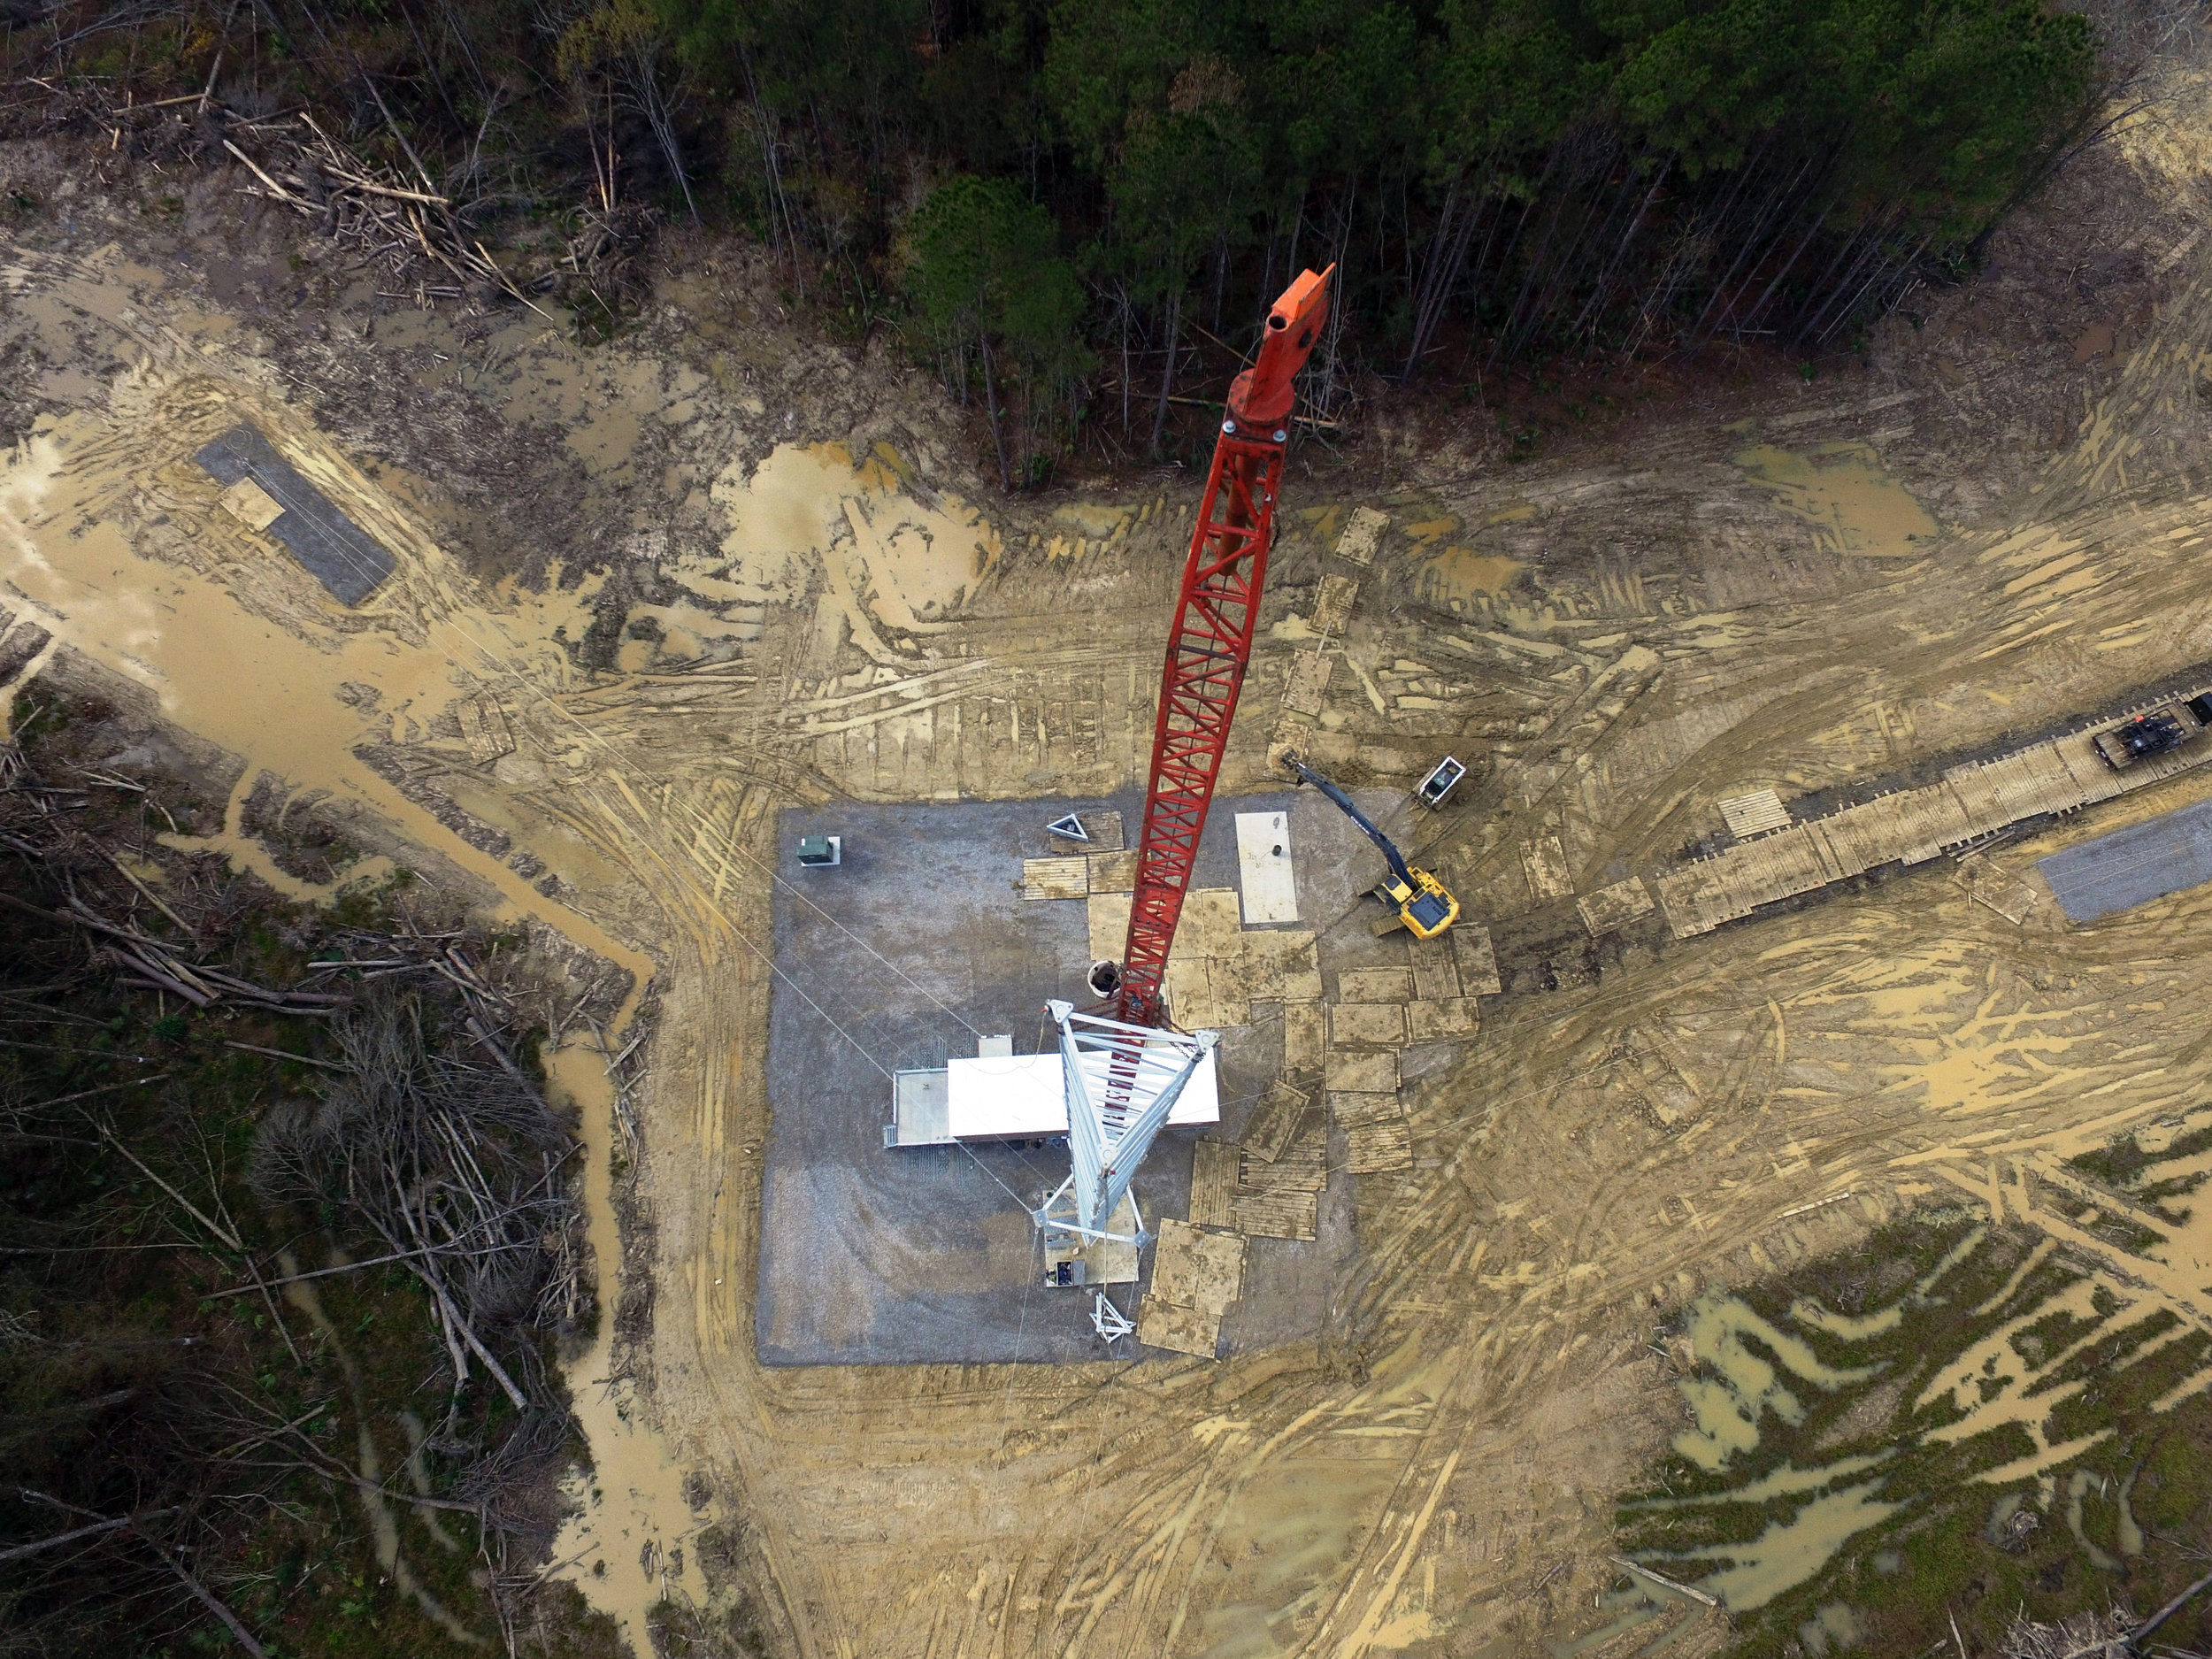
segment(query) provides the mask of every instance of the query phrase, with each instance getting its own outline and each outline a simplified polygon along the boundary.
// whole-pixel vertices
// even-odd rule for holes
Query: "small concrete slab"
[[[1235,816],[1242,896],[1242,922],[1248,926],[1295,923],[1299,913],[1286,810],[1262,813],[1240,813]]]
[[[265,531],[285,510],[253,480],[242,477],[227,488],[218,498],[219,505],[234,518],[255,532]]]
[[[1090,822],[1102,809],[1124,812],[1125,823],[1141,797],[883,804],[843,801],[780,814],[767,1069],[769,1127],[762,1149],[758,1280],[751,1324],[757,1356],[766,1365],[989,1364],[1022,1362],[1096,1365],[1102,1353],[1089,1324],[1090,1292],[1040,1290],[1041,1240],[1026,1211],[1066,1173],[1068,1154],[1055,1146],[885,1147],[883,1129],[895,1109],[884,1071],[939,1068],[975,1048],[975,1033],[1011,1033],[1018,1053],[1039,1047],[1039,1005],[1043,997],[1087,1001],[1083,979],[1094,957],[1122,955],[1130,895],[1092,894],[1083,904],[1021,902],[1010,879],[1024,854],[1041,851],[1041,825],[1071,810]],[[1255,1320],[1249,1340],[1265,1344],[1311,1340],[1325,1325],[1338,1263],[1352,1248],[1349,1183],[1340,1171],[1331,1186],[1320,1112],[1307,1114],[1310,1187],[1279,1203],[1298,1212],[1280,1239],[1270,1237],[1233,1321]],[[1230,810],[1288,810],[1298,835],[1302,910],[1320,914],[1366,844],[1326,802],[1285,793],[1224,802],[1201,843],[1196,879],[1223,891],[1237,940],[1282,941],[1283,933],[1246,932],[1233,924],[1238,858]],[[1242,1129],[1248,1102],[1266,1094],[1279,1056],[1271,1025],[1224,1043],[1221,1078],[1226,1119],[1219,1129],[1168,1129],[1138,1172],[1134,1191],[1148,1224],[1189,1214],[1194,1144],[1200,1133],[1233,1140]],[[803,879],[795,860],[799,839],[811,834],[842,834],[847,857],[833,889]],[[1311,1006],[1308,1075],[1318,1077],[1325,1026],[1317,1005]],[[1278,1167],[1240,1156],[1236,1207],[1245,1204],[1244,1170]],[[1302,1171],[1307,1155],[1294,1137],[1281,1161]],[[1122,1344],[1113,1357],[1142,1362],[1147,1350]],[[1242,1322],[1221,1333],[1233,1346],[1248,1340]],[[1110,935],[1093,951],[1093,926]]]

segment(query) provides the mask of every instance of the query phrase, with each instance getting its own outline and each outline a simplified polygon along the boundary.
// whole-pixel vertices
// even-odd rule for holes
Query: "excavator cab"
[[[1285,753],[1282,763],[1303,782],[1313,785],[1356,823],[1384,855],[1390,869],[1385,879],[1372,890],[1375,897],[1395,913],[1402,923],[1417,939],[1426,941],[1444,933],[1460,915],[1457,900],[1429,872],[1409,866],[1397,848],[1338,786],[1305,766],[1294,753]]]
[[[1448,928],[1459,916],[1459,903],[1434,876],[1419,868],[1408,867],[1410,883],[1398,879],[1394,872],[1374,889],[1375,897],[1397,912],[1402,922],[1418,940],[1430,940]]]

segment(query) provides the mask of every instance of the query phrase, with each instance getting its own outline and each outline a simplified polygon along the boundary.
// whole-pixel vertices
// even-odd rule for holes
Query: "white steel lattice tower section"
[[[1188,1082],[1218,1041],[1217,1033],[1205,1030],[1190,1035],[1078,1013],[1071,1003],[1055,1000],[1046,1005],[1057,1027],[1064,1068],[1071,1167],[1068,1179],[1032,1216],[1041,1231],[1076,1235],[1088,1241],[1111,1238],[1141,1244],[1145,1236],[1107,1232],[1134,1174]]]

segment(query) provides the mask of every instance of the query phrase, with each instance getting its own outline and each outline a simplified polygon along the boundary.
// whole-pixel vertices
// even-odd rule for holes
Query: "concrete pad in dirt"
[[[2080,925],[2212,880],[2212,801],[2189,805],[2066,849],[2039,861],[2039,866],[2070,921]]]
[[[1088,912],[1082,900],[1024,900],[1022,862],[1058,851],[1045,826],[1066,812],[1118,809],[1137,824],[1141,797],[1103,800],[835,806],[784,812],[780,820],[767,1089],[772,1117],[764,1165],[756,1342],[765,1364],[1096,1361],[1108,1353],[1090,1329],[1088,1294],[1044,1288],[1037,1237],[1025,1212],[1066,1174],[1066,1152],[1055,1146],[885,1149],[893,1072],[973,1053],[979,1035],[1010,1034],[1017,1054],[1050,1048],[1046,998],[1087,1002]],[[1255,1240],[1245,1295],[1225,1328],[1230,1347],[1294,1340],[1319,1328],[1337,1261],[1351,1249],[1350,1185],[1340,1175],[1324,1195],[1320,1236],[1313,1244]],[[1239,869],[1233,809],[1288,811],[1298,841],[1301,911],[1321,918],[1345,910],[1353,862],[1366,847],[1336,810],[1309,792],[1220,801],[1199,850],[1198,886],[1234,888]],[[1134,1182],[1148,1224],[1187,1217],[1193,1143],[1202,1133],[1233,1138],[1282,1065],[1279,1010],[1263,1003],[1250,1025],[1224,1035],[1219,1129],[1167,1131]],[[842,865],[803,870],[796,860],[799,838],[821,833],[842,837]],[[1150,1352],[1125,1341],[1118,1355]]]

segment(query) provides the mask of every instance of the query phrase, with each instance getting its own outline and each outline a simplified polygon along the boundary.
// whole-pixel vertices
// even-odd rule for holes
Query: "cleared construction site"
[[[634,334],[589,349],[536,322],[358,294],[360,338],[311,338],[97,238],[21,250],[7,275],[19,337],[89,365],[4,465],[0,659],[12,688],[98,683],[232,792],[223,826],[160,841],[319,906],[405,870],[479,904],[547,976],[546,1087],[579,1124],[605,1322],[565,1366],[590,1449],[551,1567],[641,1655],[677,1605],[810,1655],[1703,1654],[1881,1645],[1891,1570],[1927,1494],[1878,1484],[1930,1448],[1972,1445],[1976,1536],[2080,1552],[2067,1591],[2127,1586],[2120,1455],[2197,1409],[2212,1371],[2212,1209],[2192,1203],[2212,1058],[2199,1033],[2212,910],[2212,609],[2200,568],[2211,475],[2212,247],[2171,207],[2134,226],[2145,310],[2126,349],[2005,332],[1999,279],[1882,334],[1847,373],[1744,382],[1722,409],[1660,409],[1604,442],[1509,466],[1474,427],[1381,438],[1356,466],[1292,431],[1289,364],[1261,359],[1230,397],[1210,478],[1175,469],[1060,495],[993,495],[947,442],[943,397],[918,377],[824,352],[729,272],[674,273]],[[546,410],[595,514],[589,547],[492,521],[471,478],[549,448]],[[1934,1315],[1941,1274],[1986,1271],[2005,1308],[1921,1372],[1856,1348]],[[2142,1379],[2139,1421],[2082,1420],[2054,1309],[2083,1341],[2155,1319],[2098,1364]],[[257,829],[273,810],[322,815],[365,853],[345,870],[288,868]],[[1740,1475],[1742,1509],[1709,1539],[1665,1528]],[[1320,272],[1278,303],[1286,342],[1319,327]],[[2116,160],[2183,199],[2162,149]],[[419,434],[380,399],[396,383],[434,416]]]

